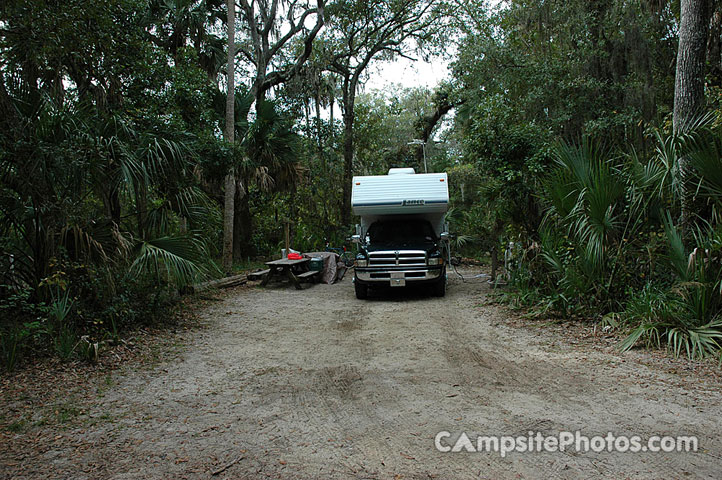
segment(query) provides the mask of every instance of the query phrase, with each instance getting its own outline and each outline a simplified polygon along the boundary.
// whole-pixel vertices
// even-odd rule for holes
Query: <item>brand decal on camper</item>
[[[404,206],[419,205],[423,205],[425,204],[425,200],[421,199],[406,199],[408,200],[403,200],[402,205]]]

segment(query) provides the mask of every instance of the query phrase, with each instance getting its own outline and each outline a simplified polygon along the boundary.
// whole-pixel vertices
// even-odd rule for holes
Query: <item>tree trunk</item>
[[[323,159],[323,149],[324,147],[322,135],[321,103],[321,95],[319,90],[317,89],[315,96],[316,128],[317,144],[322,161]],[[325,161],[322,165],[325,172]]]
[[[120,192],[118,187],[112,187],[108,194],[108,212],[111,222],[117,226],[120,226],[121,217],[122,209],[120,199]]]
[[[250,199],[248,194],[241,186],[237,184],[236,189],[235,205],[234,228],[234,260],[239,262],[256,254],[255,252],[252,240],[253,218],[250,209]]]
[[[235,246],[234,257],[238,260],[251,257],[256,254],[252,240],[253,224],[253,217],[250,208],[250,199],[248,193],[244,195],[236,197],[236,214],[234,222],[234,240]]]
[[[707,44],[707,62],[710,68],[710,85],[719,87],[722,86],[722,46],[721,42],[722,30],[722,5],[718,4],[711,14],[709,37]]]
[[[306,127],[306,134],[308,138],[311,138],[313,133],[311,126],[311,116],[310,105],[308,101],[304,101],[304,112]]]
[[[351,221],[351,193],[353,173],[353,164],[354,148],[353,135],[354,113],[345,113],[343,117],[344,121],[344,165],[343,188],[342,217],[342,225],[349,225]]]
[[[235,0],[227,0],[228,57],[227,62],[227,92],[224,136],[226,141],[232,144],[234,143],[234,127],[235,123],[234,98],[235,81],[234,76],[235,67],[234,63],[235,51]],[[233,257],[234,210],[235,206],[235,177],[232,166],[225,179],[223,248],[222,267],[227,274],[232,271]]]
[[[263,89],[263,84],[265,81],[267,68],[265,62],[261,61],[257,68],[256,76],[256,80],[253,86],[251,92],[255,99],[255,109],[258,113],[259,106],[265,101],[266,95],[266,90]]]
[[[491,267],[491,272],[490,279],[493,284],[495,284],[498,271],[499,262],[498,259],[498,246],[494,245],[491,249],[490,253]]]
[[[223,231],[223,250],[222,267],[224,272],[228,274],[232,272],[234,247],[234,242],[235,202],[235,177],[233,173],[226,174],[224,185],[224,200]]]
[[[233,237],[234,246],[233,247],[233,256],[234,262],[242,262],[244,257],[247,253],[243,247],[241,240],[244,230],[241,218],[241,213],[243,197],[246,197],[246,192],[237,184],[235,189],[234,206]]]
[[[679,30],[679,42],[677,58],[674,99],[673,126],[675,134],[682,133],[689,129],[693,119],[702,113],[704,102],[704,74],[707,34],[708,20],[708,0],[681,0],[681,18]],[[692,205],[694,193],[694,187],[691,177],[691,166],[688,158],[680,157],[679,162],[681,193],[681,215],[680,220],[683,231],[688,229],[693,212]]]
[[[500,264],[499,260],[500,242],[500,238],[504,229],[504,222],[501,218],[497,218],[494,223],[494,227],[491,233],[494,243],[490,251],[491,257],[491,281],[495,284],[497,277]]]
[[[344,144],[344,162],[343,189],[343,197],[341,217],[342,221],[342,225],[347,226],[351,224],[351,201],[353,168],[354,146],[353,131],[355,116],[354,110],[356,83],[349,79],[344,79],[343,96]]]
[[[138,227],[138,231],[142,239],[146,239],[148,237],[147,226],[147,218],[148,214],[147,207],[147,185],[141,185],[135,188],[136,216]]]
[[[679,31],[679,41],[676,70],[673,123],[674,131],[681,133],[687,129],[691,120],[702,111],[704,96],[704,72],[707,36],[708,0],[681,0],[681,19]]]
[[[453,109],[456,105],[450,101],[448,95],[439,95],[434,101],[434,110],[428,115],[418,119],[415,126],[416,134],[415,138],[423,141],[425,145],[418,145],[416,151],[416,155],[417,164],[423,167],[425,154],[429,152],[425,150],[434,130],[439,122],[449,111]]]

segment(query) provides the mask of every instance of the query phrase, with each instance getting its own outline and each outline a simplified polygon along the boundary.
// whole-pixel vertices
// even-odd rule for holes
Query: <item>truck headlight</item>
[[[356,262],[355,260],[356,267],[367,267],[368,265],[368,260],[366,259],[356,259]]]
[[[428,265],[443,265],[444,263],[444,259],[441,257],[434,257],[428,259]]]

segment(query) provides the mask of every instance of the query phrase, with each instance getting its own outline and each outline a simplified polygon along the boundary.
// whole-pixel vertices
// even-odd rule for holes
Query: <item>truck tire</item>
[[[436,297],[444,297],[446,292],[446,277],[445,272],[434,285],[433,288],[433,292]]]
[[[356,282],[354,283],[356,298],[362,300],[366,299],[368,296],[368,286],[360,283]]]

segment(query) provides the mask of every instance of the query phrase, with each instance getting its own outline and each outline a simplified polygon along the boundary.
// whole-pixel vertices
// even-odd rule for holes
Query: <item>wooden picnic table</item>
[[[284,274],[297,289],[302,289],[300,279],[314,276],[321,272],[309,271],[308,268],[309,258],[303,258],[298,260],[282,259],[270,261],[265,263],[270,269],[263,279],[261,285],[266,286],[272,277],[276,275],[283,276]]]

